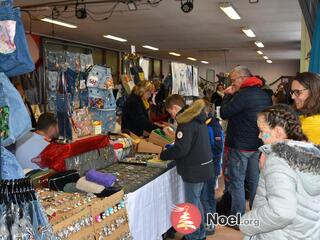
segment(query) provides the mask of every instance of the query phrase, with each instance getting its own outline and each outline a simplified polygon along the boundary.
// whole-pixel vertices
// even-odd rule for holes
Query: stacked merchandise
[[[102,123],[102,132],[106,133],[114,131],[115,127],[116,119],[116,102],[113,94],[113,90],[114,86],[110,68],[106,68],[102,66],[94,65],[89,71],[87,80],[87,84],[89,95],[89,103],[91,115],[93,120],[97,121]]]
[[[95,196],[81,193],[73,194],[51,191],[44,189],[39,191],[40,198],[43,205],[53,227],[53,231],[58,239],[93,239],[128,240],[132,239],[130,234],[127,214],[125,206],[125,200],[124,193],[121,191],[107,198],[101,199],[95,197]]]

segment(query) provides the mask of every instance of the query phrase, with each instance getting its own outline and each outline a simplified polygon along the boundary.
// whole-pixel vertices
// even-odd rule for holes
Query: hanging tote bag
[[[35,67],[30,54],[24,30],[24,27],[20,17],[20,8],[13,8],[12,0],[0,0],[0,72],[4,72],[8,77],[11,77],[27,73],[33,71]]]
[[[5,108],[9,115],[8,117],[8,127],[7,125],[8,130],[4,136],[1,136],[1,144],[4,146],[9,146],[26,133],[31,130],[31,120],[24,103],[19,93],[9,80],[7,76],[3,73],[0,73],[0,85],[1,101],[1,105],[6,106]]]
[[[88,69],[87,87],[97,88],[104,89],[113,89],[114,87],[113,79],[112,78],[111,69],[109,68],[104,67],[104,66],[95,65]]]

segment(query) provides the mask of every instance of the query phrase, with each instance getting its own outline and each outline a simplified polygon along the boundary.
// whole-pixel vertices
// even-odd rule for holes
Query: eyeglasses
[[[303,93],[301,92],[308,90],[306,87],[305,89],[297,90],[299,89],[292,90],[289,92],[292,97],[293,93],[296,97],[298,97]]]

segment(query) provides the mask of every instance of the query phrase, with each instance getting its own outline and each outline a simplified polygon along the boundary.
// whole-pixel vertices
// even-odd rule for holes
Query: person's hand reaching
[[[236,90],[232,84],[231,86],[230,86],[224,90],[224,93],[228,95],[233,95],[236,91]]]

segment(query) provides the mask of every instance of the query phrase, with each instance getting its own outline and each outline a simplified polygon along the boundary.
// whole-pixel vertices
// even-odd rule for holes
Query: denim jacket
[[[12,84],[4,73],[0,73],[0,90],[1,106],[9,106],[9,136],[1,141],[1,145],[5,146],[9,146],[26,133],[31,130],[31,120],[26,108],[21,97],[19,93]]]
[[[24,178],[24,175],[23,170],[13,154],[5,148],[1,146],[1,166],[0,179],[5,179],[3,180],[10,179],[15,179]]]

